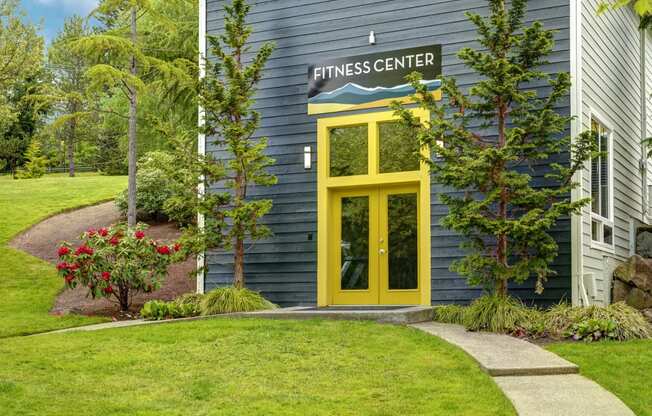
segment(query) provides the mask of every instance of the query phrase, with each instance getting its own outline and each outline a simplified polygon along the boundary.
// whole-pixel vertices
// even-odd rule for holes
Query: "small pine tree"
[[[248,188],[253,185],[269,186],[276,183],[276,178],[265,170],[275,162],[264,154],[267,143],[267,138],[255,138],[254,135],[259,125],[260,115],[251,108],[256,87],[261,78],[263,69],[274,48],[272,43],[263,44],[248,65],[244,63],[244,54],[250,50],[246,43],[253,30],[244,21],[251,7],[243,0],[233,0],[231,4],[225,6],[224,34],[218,37],[208,37],[211,53],[216,59],[216,63],[207,63],[206,75],[200,87],[200,102],[204,112],[203,133],[214,138],[217,145],[222,147],[230,156],[225,168],[228,179],[225,183],[231,192],[230,207],[223,213],[213,211],[213,220],[220,221],[222,215],[231,220],[225,239],[232,246],[234,253],[234,286],[240,288],[244,287],[244,273],[245,239],[257,240],[269,236],[270,230],[260,223],[260,218],[271,210],[272,200],[260,199],[251,200],[248,196]]]
[[[441,224],[466,236],[467,257],[453,263],[451,270],[467,277],[471,285],[481,284],[501,296],[506,296],[508,281],[522,282],[532,276],[537,276],[537,292],[541,293],[546,278],[554,273],[550,266],[558,252],[558,246],[549,231],[560,219],[579,212],[589,199],[569,201],[570,190],[578,186],[571,178],[597,150],[591,133],[584,133],[571,144],[570,137],[563,137],[572,118],[556,113],[555,106],[568,95],[571,83],[569,74],[563,72],[552,77],[540,71],[554,45],[553,32],[544,28],[539,21],[528,27],[523,26],[527,0],[513,0],[508,10],[504,0],[489,0],[490,16],[486,19],[475,13],[466,13],[470,20],[477,28],[482,49],[463,48],[458,54],[460,61],[480,75],[481,80],[465,95],[452,78],[444,79],[442,87],[448,101],[437,102],[419,82],[420,74],[411,74],[410,80],[417,91],[415,98],[420,106],[431,111],[433,119],[423,127],[406,108],[395,102],[394,107],[406,123],[416,129],[421,145],[428,146],[437,156],[435,160],[427,160],[436,181],[458,192],[439,195],[442,201],[450,210]],[[549,83],[549,93],[542,97],[527,85],[543,82]],[[535,167],[539,173],[543,164],[547,166],[545,178],[534,179]],[[568,162],[563,165],[555,162],[565,157]]]
[[[42,177],[46,173],[48,161],[47,157],[43,156],[41,152],[41,144],[33,139],[26,152],[25,158],[27,160],[24,166],[18,172],[16,176],[19,179],[29,179]]]

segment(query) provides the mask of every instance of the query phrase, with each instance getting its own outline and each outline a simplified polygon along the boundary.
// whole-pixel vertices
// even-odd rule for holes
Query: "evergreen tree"
[[[19,170],[16,176],[19,179],[29,179],[42,177],[46,172],[48,162],[47,157],[43,156],[41,150],[41,145],[37,140],[32,140],[26,152],[25,158],[27,160],[23,168]]]
[[[124,95],[129,104],[128,115],[121,115],[128,122],[128,226],[133,227],[136,223],[136,183],[137,137],[139,98],[149,84],[166,85],[178,90],[196,87],[196,83],[189,68],[193,68],[194,62],[183,59],[168,60],[160,59],[149,53],[148,36],[149,30],[144,30],[139,23],[147,16],[152,16],[157,23],[155,30],[150,26],[153,32],[164,30],[173,32],[177,30],[177,23],[158,12],[157,5],[164,2],[149,0],[102,0],[93,15],[100,21],[107,23],[107,27],[81,39],[73,44],[73,51],[87,57],[94,64],[85,72],[89,82],[88,92],[101,95],[109,91]],[[185,0],[171,0],[177,2],[185,2]]]
[[[250,185],[268,186],[276,183],[276,178],[265,170],[275,162],[264,154],[268,139],[254,137],[261,116],[251,108],[256,87],[261,78],[263,69],[274,48],[273,44],[267,42],[252,56],[249,63],[245,64],[244,54],[250,52],[247,41],[253,30],[244,21],[251,7],[243,0],[233,0],[230,5],[225,5],[224,33],[218,37],[209,37],[210,52],[216,59],[215,63],[207,62],[207,74],[200,87],[200,103],[205,113],[202,131],[211,138],[230,155],[226,164],[227,186],[231,192],[230,206],[224,213],[214,212],[212,219],[218,227],[222,214],[231,221],[225,239],[233,249],[234,259],[234,287],[241,288],[245,285],[244,274],[245,239],[256,240],[270,235],[270,230],[260,223],[260,218],[271,210],[272,200],[252,199],[247,194]]]
[[[52,129],[62,134],[66,147],[66,153],[68,161],[68,170],[70,178],[75,175],[75,147],[82,138],[91,135],[86,131],[90,124],[94,125],[93,120],[94,114],[91,110],[89,101],[86,95],[86,81],[84,76],[88,63],[84,56],[71,50],[71,43],[89,34],[89,30],[85,27],[84,20],[79,16],[75,15],[65,20],[63,29],[54,40],[48,51],[48,60],[54,80],[54,103],[58,117],[52,125]]]
[[[451,270],[467,277],[470,284],[482,284],[500,296],[506,296],[508,281],[520,283],[532,276],[537,277],[537,292],[541,293],[545,281],[553,272],[550,265],[557,255],[558,247],[549,230],[561,219],[579,212],[589,199],[569,201],[570,190],[579,185],[571,179],[597,151],[591,133],[584,133],[573,142],[565,134],[572,118],[555,112],[556,105],[568,96],[571,83],[569,74],[561,73],[551,77],[540,70],[554,46],[553,32],[536,22],[526,28],[523,23],[528,0],[513,0],[508,10],[504,0],[489,0],[490,16],[486,19],[475,13],[467,13],[468,18],[477,28],[482,49],[464,48],[458,52],[458,58],[482,79],[465,94],[452,78],[444,78],[442,87],[447,101],[437,102],[420,82],[421,74],[411,74],[410,80],[417,91],[415,99],[420,106],[431,111],[432,120],[423,127],[407,109],[395,102],[394,107],[406,123],[415,129],[421,145],[428,146],[436,158],[428,161],[435,180],[458,192],[439,196],[449,209],[441,225],[465,235],[468,255],[451,266]],[[533,85],[548,82],[548,94],[539,97]],[[545,165],[549,167],[535,187],[533,174]],[[567,158],[568,164],[558,164],[559,156]]]

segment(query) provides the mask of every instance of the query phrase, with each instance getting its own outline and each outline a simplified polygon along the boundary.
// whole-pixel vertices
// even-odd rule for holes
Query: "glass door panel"
[[[419,283],[419,195],[417,186],[402,186],[381,188],[379,194],[380,215],[379,222],[379,241],[380,245],[379,254],[380,282],[379,303],[384,304],[418,304],[420,300]]]
[[[378,233],[378,196],[377,187],[364,189],[349,191],[339,191],[334,193],[331,199],[335,229],[331,238],[331,251],[334,255],[333,262],[332,288],[334,304],[378,304],[378,259],[376,242]]]
[[[369,289],[369,196],[357,196],[355,197],[342,197],[341,202],[341,229],[340,246],[341,250],[340,261],[340,290]]]

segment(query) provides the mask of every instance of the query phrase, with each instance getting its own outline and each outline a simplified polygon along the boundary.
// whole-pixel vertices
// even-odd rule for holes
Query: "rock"
[[[652,308],[652,295],[642,290],[637,288],[633,288],[629,293],[626,298],[626,303],[634,308],[641,310],[644,309]]]
[[[614,280],[613,284],[612,295],[612,302],[614,303],[618,302],[625,301],[628,295],[632,288],[632,287],[625,283],[619,280]]]
[[[616,279],[634,286],[644,291],[652,292],[652,259],[645,259],[638,255],[634,255],[627,260],[627,262],[620,265],[615,269],[613,274]]]
[[[636,254],[637,254],[645,258],[652,258],[652,229],[646,228],[639,228],[636,239]]]
[[[642,310],[641,312],[646,319],[651,323],[652,323],[652,308],[650,308],[648,309]]]

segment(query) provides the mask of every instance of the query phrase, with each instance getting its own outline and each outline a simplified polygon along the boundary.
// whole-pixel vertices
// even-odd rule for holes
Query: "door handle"
[[[380,255],[382,255],[386,253],[387,252],[383,249],[380,249],[379,252]]]

